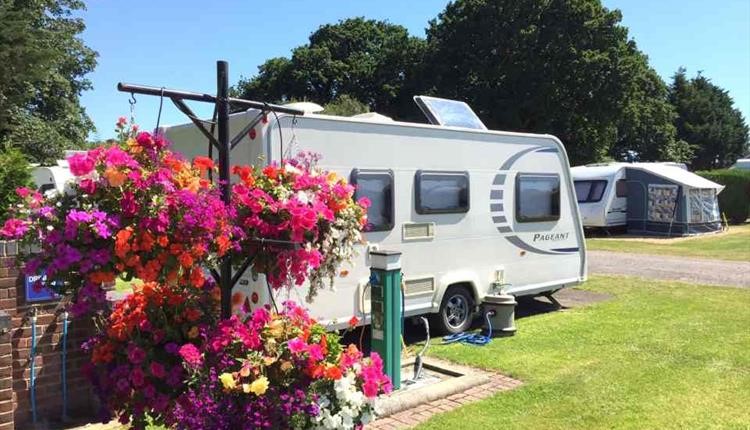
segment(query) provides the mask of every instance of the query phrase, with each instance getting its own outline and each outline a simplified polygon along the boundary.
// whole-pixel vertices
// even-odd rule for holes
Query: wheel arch
[[[474,301],[474,306],[478,306],[483,296],[480,292],[480,283],[479,278],[474,272],[468,271],[456,271],[444,275],[440,278],[438,283],[439,289],[433,303],[432,310],[433,313],[438,312],[446,292],[450,287],[459,286],[466,288],[471,295]]]

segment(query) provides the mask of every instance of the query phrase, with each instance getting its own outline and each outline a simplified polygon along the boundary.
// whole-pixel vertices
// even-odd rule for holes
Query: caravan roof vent
[[[324,109],[323,107],[315,103],[311,102],[291,102],[282,106],[303,111],[305,113],[317,113],[323,111]]]

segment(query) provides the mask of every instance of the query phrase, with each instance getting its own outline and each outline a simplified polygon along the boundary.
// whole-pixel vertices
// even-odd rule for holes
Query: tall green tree
[[[82,19],[73,15],[84,8],[84,2],[76,0],[0,0],[0,98],[0,143],[2,148],[16,148],[33,162],[49,162],[61,156],[63,149],[82,146],[94,125],[79,102],[80,93],[91,88],[91,82],[84,77],[96,66],[96,52],[85,45],[79,36],[85,27]]]
[[[612,153],[614,147],[655,147],[675,145],[669,105],[661,102],[666,94],[658,76],[649,69],[647,60],[628,36],[627,29],[620,24],[621,12],[604,8],[598,0],[458,0],[451,3],[430,25],[427,32],[428,52],[421,79],[435,95],[467,101],[490,128],[555,134],[564,142],[573,163],[597,161]],[[643,83],[652,86],[650,90],[639,89]],[[647,135],[653,142],[639,141]],[[638,111],[643,104],[649,107],[644,111]]]
[[[406,105],[411,110],[411,92],[404,88],[411,82],[410,78],[420,63],[424,52],[424,40],[410,36],[404,27],[381,21],[352,18],[337,23],[322,26],[310,36],[308,43],[293,50],[291,58],[272,58],[259,67],[258,74],[248,79],[242,79],[234,89],[234,93],[245,98],[283,102],[291,100],[308,100],[324,105],[336,100],[340,96],[344,94],[367,105],[369,109],[397,117]]]
[[[699,72],[693,79],[687,79],[685,68],[680,68],[674,76],[669,93],[669,99],[677,111],[675,123],[678,137],[687,142],[694,148],[695,156],[690,166],[695,170],[704,170],[721,168],[729,166],[750,151],[749,133],[748,126],[740,111],[733,107],[733,100],[725,90],[714,84]]]

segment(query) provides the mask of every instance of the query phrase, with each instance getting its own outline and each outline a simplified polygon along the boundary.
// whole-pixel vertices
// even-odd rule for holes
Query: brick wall
[[[33,313],[37,314],[36,331],[37,346],[35,359],[37,422],[42,429],[63,420],[62,399],[62,309],[58,301],[29,304],[25,302],[23,280],[15,261],[16,245],[11,242],[0,242],[0,314],[5,313],[10,325],[8,332],[0,329],[0,430],[31,428],[32,422],[30,387],[31,318]],[[89,384],[81,374],[80,370],[85,358],[79,347],[92,333],[92,326],[88,320],[70,320],[68,327],[67,354],[67,371],[68,413],[69,417],[84,416],[93,416],[94,403]]]

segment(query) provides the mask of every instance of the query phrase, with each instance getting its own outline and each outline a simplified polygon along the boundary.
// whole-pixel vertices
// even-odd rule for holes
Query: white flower
[[[302,172],[298,168],[287,163],[287,164],[284,165],[284,169],[286,173],[297,174],[301,174]]]
[[[296,197],[298,201],[299,201],[303,204],[308,204],[310,201],[309,197],[307,193],[301,190],[296,193]]]
[[[341,417],[337,415],[333,415],[333,416],[329,414],[329,415],[324,418],[323,420],[323,424],[324,424],[326,428],[336,429],[340,428],[342,422]]]

